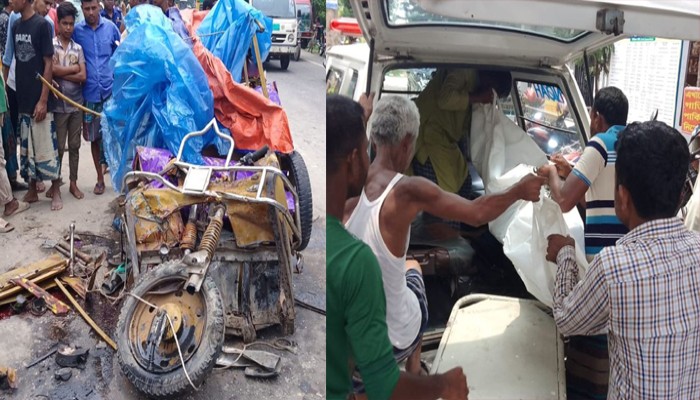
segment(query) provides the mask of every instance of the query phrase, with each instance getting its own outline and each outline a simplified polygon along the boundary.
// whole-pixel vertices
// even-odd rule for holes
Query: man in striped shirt
[[[614,202],[616,153],[615,149],[618,133],[625,127],[628,113],[628,101],[623,92],[615,87],[607,87],[600,90],[596,96],[590,114],[591,123],[590,132],[594,135],[588,143],[573,171],[566,161],[540,167],[539,174],[548,177],[553,199],[559,204],[563,212],[569,211],[585,198],[586,211],[585,242],[586,255],[589,261],[605,247],[612,246],[628,231],[615,214]],[[592,337],[571,337],[567,346],[567,390],[571,398],[604,399],[608,391],[607,387],[609,373],[608,342],[606,334]],[[559,178],[560,173],[567,179],[563,183]]]
[[[561,333],[565,335],[593,335],[608,331],[610,347],[610,382],[608,397],[612,399],[697,399],[700,388],[700,233],[686,230],[681,219],[676,217],[689,160],[689,153],[685,139],[674,129],[661,122],[632,123],[620,133],[615,148],[617,152],[615,191],[615,215],[631,230],[613,246],[603,249],[593,260],[585,274],[579,281],[579,270],[575,260],[573,239],[559,235],[550,235],[546,258],[558,264],[554,292],[554,318]]]

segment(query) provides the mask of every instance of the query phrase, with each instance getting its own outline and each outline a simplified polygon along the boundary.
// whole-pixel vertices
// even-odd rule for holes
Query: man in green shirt
[[[368,399],[466,399],[468,392],[465,376],[461,368],[455,368],[443,374],[431,376],[419,376],[400,372],[393,355],[386,324],[386,307],[380,268],[370,248],[347,232],[341,223],[346,199],[360,195],[365,181],[369,164],[365,131],[366,114],[361,105],[341,96],[328,96],[327,101],[327,244],[326,268],[327,282],[327,367],[326,374],[328,399],[345,400],[351,391],[351,372],[355,366],[360,370]]]
[[[0,206],[4,206],[3,216],[7,217],[18,213],[24,211],[29,208],[29,203],[21,202],[14,198],[9,178],[5,167],[6,161],[4,157],[4,151],[2,145],[2,138],[0,135]],[[4,118],[7,111],[7,106],[4,80],[0,75],[0,128],[5,123]],[[14,227],[2,218],[0,216],[0,233],[4,233],[12,231]]]

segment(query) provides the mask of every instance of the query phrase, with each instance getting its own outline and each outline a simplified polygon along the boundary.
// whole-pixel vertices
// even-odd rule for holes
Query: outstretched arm
[[[540,187],[546,182],[545,178],[533,175],[528,175],[519,182],[504,192],[482,196],[473,201],[463,198],[456,194],[444,191],[434,183],[424,178],[418,177],[411,177],[412,183],[404,186],[409,192],[410,203],[415,213],[424,211],[441,218],[449,220],[457,220],[473,226],[481,226],[493,220],[499,216],[518,200],[538,201],[540,197]]]

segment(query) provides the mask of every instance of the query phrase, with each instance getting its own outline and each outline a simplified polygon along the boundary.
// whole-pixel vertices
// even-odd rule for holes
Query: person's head
[[[347,191],[347,198],[355,197],[360,195],[365,182],[369,165],[369,159],[367,149],[368,142],[365,132],[364,117],[364,110],[360,104],[348,98],[337,95],[329,95],[326,101],[326,141],[327,181],[332,181],[335,177],[345,176],[347,188],[341,188]],[[333,187],[329,186],[329,190]]]
[[[14,12],[22,13],[26,10],[33,9],[33,0],[11,0],[11,6]]]
[[[110,11],[110,12],[113,11],[114,5],[114,0],[104,0],[104,6],[105,10]]]
[[[90,26],[95,27],[99,24],[100,12],[100,6],[98,0],[81,0],[81,6],[82,10],[86,23]]]
[[[203,10],[210,10],[212,9],[214,5],[214,1],[212,0],[204,0],[202,7]]]
[[[396,96],[385,96],[380,99],[374,108],[370,121],[370,134],[372,141],[377,147],[377,151],[382,152],[385,148],[389,153],[396,167],[402,172],[408,168],[413,157],[420,124],[420,117],[418,109],[415,103],[404,97]]]
[[[686,140],[678,131],[659,121],[640,122],[629,124],[619,135],[615,147],[617,155],[615,166],[616,175],[615,208],[616,214],[623,224],[630,227],[630,221],[637,220],[645,221],[675,216],[680,205],[682,188],[686,178],[690,156]]]
[[[66,1],[60,4],[57,9],[57,17],[59,30],[59,34],[66,40],[70,40],[74,29],[75,20],[77,16],[77,10],[72,3]]]
[[[615,87],[610,86],[602,89],[596,94],[590,113],[591,124],[590,128],[593,135],[599,133],[607,131],[611,126],[618,125],[626,125],[628,114],[628,100],[622,91]]]
[[[47,4],[48,0],[34,0],[33,4],[34,10],[36,13],[43,17],[47,15],[49,10],[49,5]]]
[[[480,70],[478,74],[478,86],[474,93],[480,93],[487,90],[495,90],[499,98],[505,98],[511,93],[512,87],[512,77],[509,71],[491,70]]]

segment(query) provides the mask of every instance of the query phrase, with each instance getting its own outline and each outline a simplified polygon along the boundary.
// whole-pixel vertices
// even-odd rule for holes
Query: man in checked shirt
[[[615,202],[615,214],[630,231],[613,246],[605,248],[594,258],[585,274],[580,278],[575,258],[573,239],[559,235],[550,235],[546,258],[558,264],[554,292],[554,318],[561,333],[565,335],[594,335],[608,332],[610,357],[609,399],[685,399],[698,398],[700,391],[700,233],[688,231],[676,216],[689,159],[687,143],[679,132],[661,122],[630,123],[619,135],[615,148],[617,152]]]

